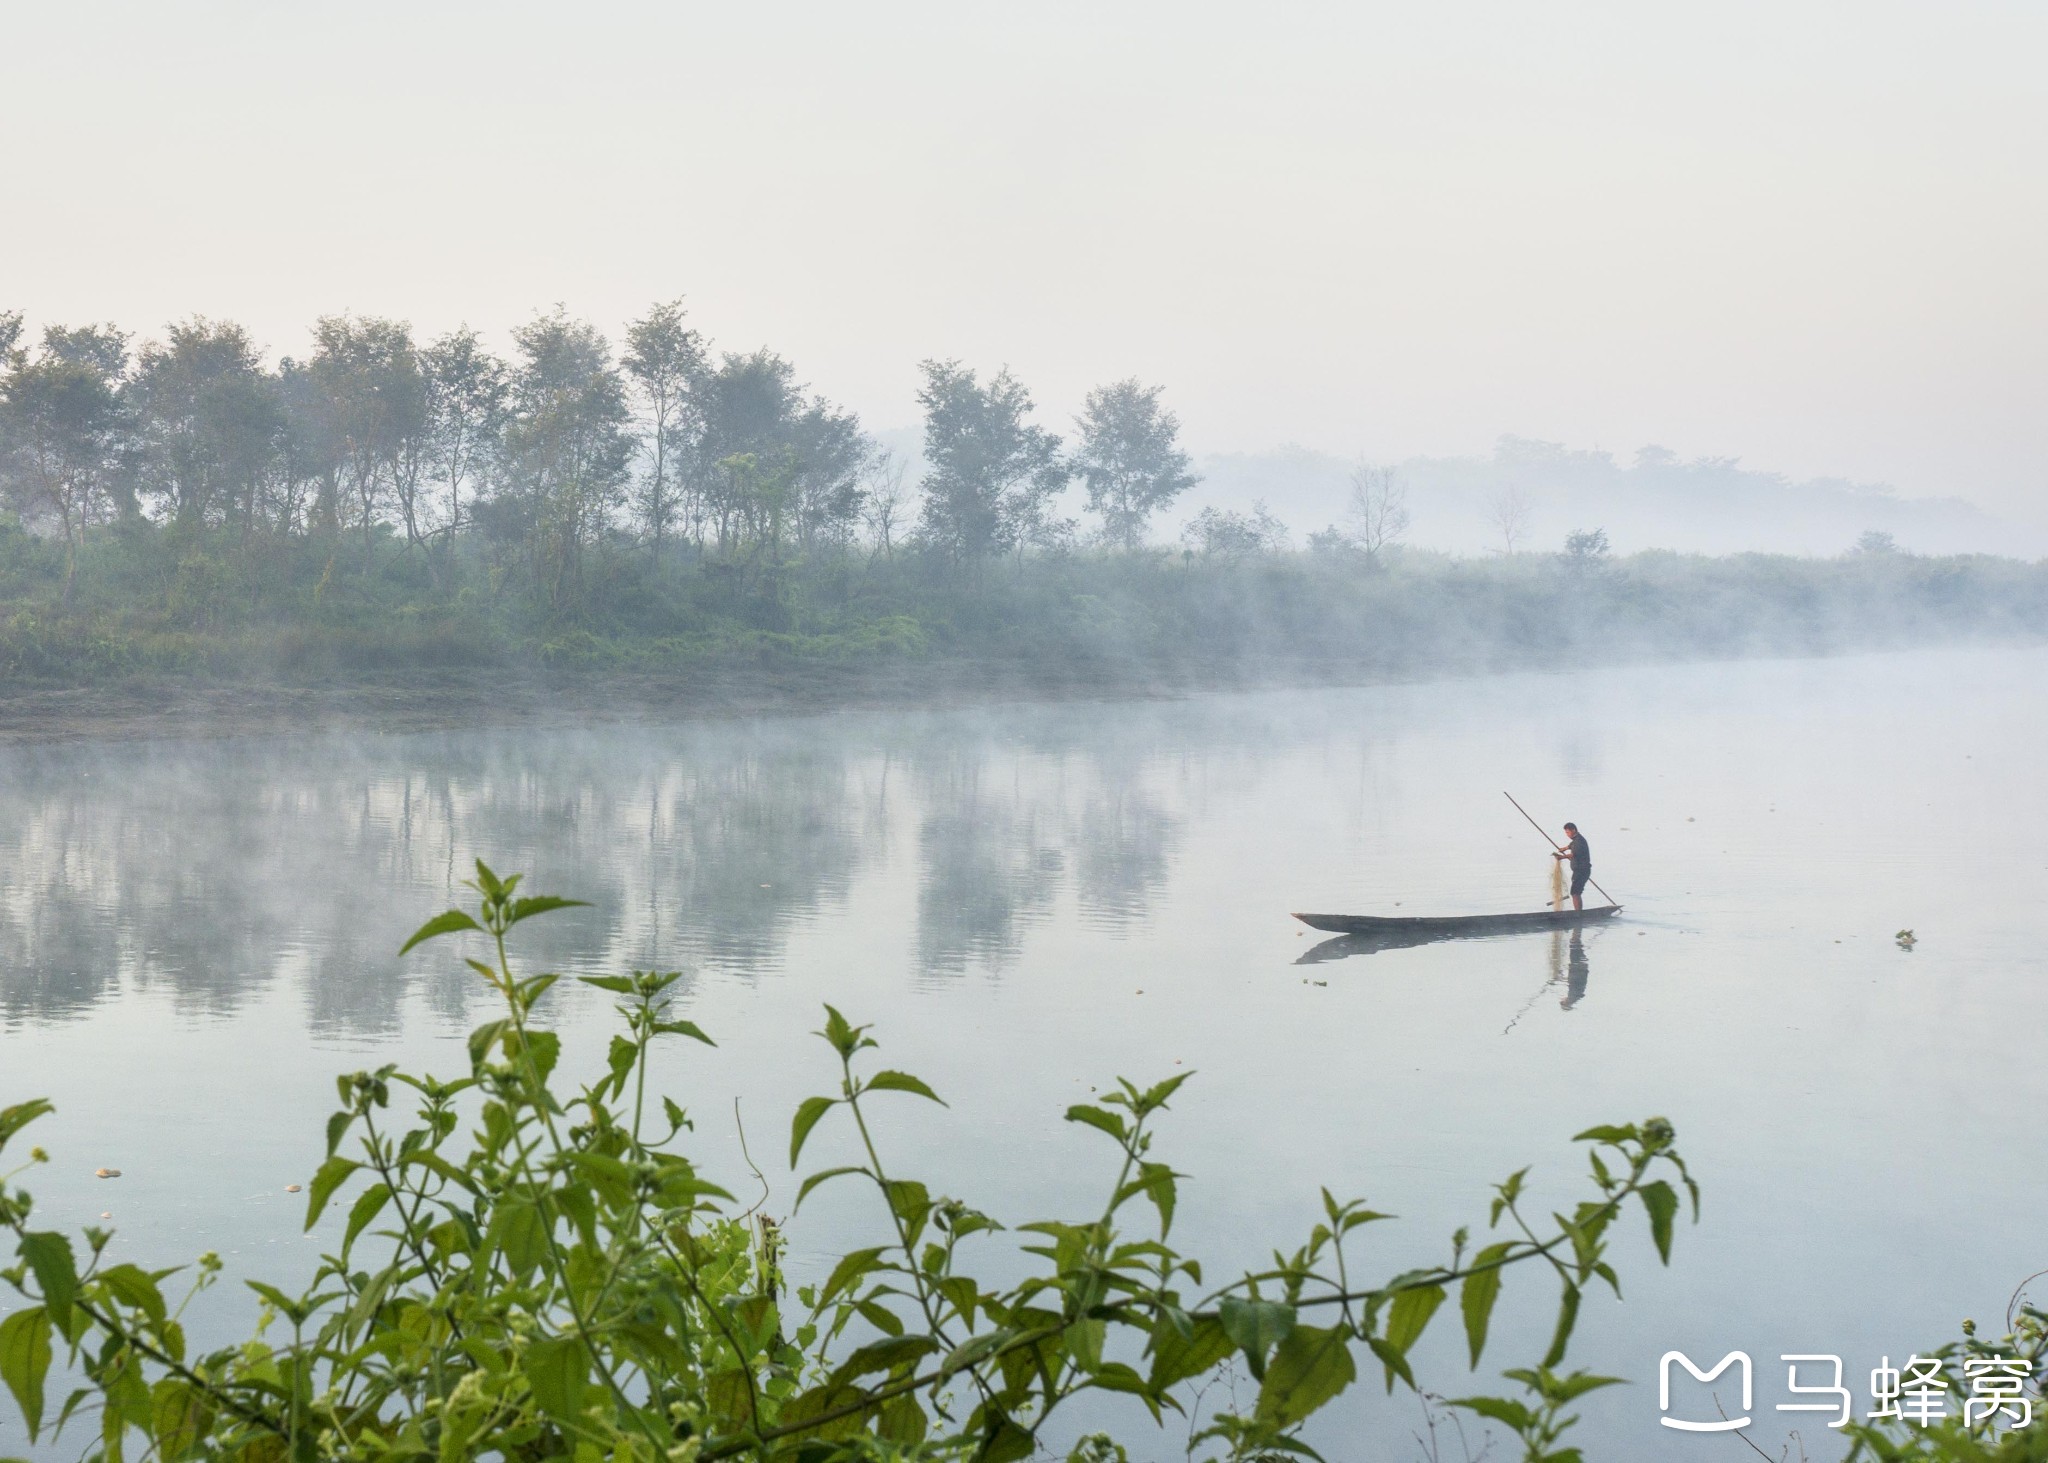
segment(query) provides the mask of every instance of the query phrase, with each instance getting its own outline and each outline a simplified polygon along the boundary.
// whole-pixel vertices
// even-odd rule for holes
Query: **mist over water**
[[[823,1001],[876,1025],[886,1063],[925,1075],[952,1107],[888,1113],[892,1162],[1013,1222],[1095,1203],[1106,1154],[1059,1113],[1092,1085],[1194,1069],[1161,1142],[1188,1182],[1177,1232],[1191,1249],[1237,1260],[1312,1223],[1319,1183],[1403,1215],[1363,1252],[1383,1271],[1436,1254],[1456,1224],[1484,1224],[1486,1185],[1532,1160],[1543,1192],[1576,1196],[1570,1134],[1595,1122],[1671,1116],[1707,1198],[1667,1273],[1635,1235],[1616,1254],[1629,1303],[1588,1300],[1575,1360],[1636,1381],[1592,1398],[1583,1439],[1609,1457],[1681,1457],[1655,1423],[1655,1359],[1672,1346],[1708,1360],[1738,1346],[1758,1358],[1758,1441],[1776,1451],[1781,1352],[1839,1352],[1853,1387],[1869,1368],[2001,1313],[2012,1286],[2045,1263],[2038,1230],[2048,1178],[2012,1148],[2048,1095],[2035,1037],[2048,1017],[2039,751],[2048,650],[1989,649],[1514,677],[1408,686],[607,729],[21,749],[0,753],[0,1037],[7,1101],[47,1093],[60,1112],[37,1136],[58,1160],[33,1185],[51,1228],[115,1216],[117,1252],[160,1266],[218,1247],[238,1274],[303,1268],[331,1234],[300,1238],[301,1196],[337,1072],[396,1060],[452,1076],[481,999],[449,946],[395,958],[406,933],[454,900],[474,856],[592,906],[521,928],[527,969],[684,968],[685,1008],[720,1044],[665,1054],[662,1085],[690,1109],[711,1175],[752,1198],[732,1097],[778,1213],[795,1193],[779,1156],[791,1108],[831,1079],[815,1030]],[[1294,924],[1289,910],[1463,914],[1544,906],[1547,855],[1500,790],[1508,788],[1551,826],[1575,818],[1624,917],[1578,941],[1531,934],[1354,953]],[[609,1013],[598,993],[566,985],[550,998],[573,1064],[596,1061]],[[1365,1378],[1311,1436],[1337,1440],[1367,1417],[1399,1440],[1417,1415]],[[828,1192],[794,1226],[794,1269],[815,1268],[864,1217]],[[1509,1285],[1499,1355],[1513,1357],[1541,1321]],[[1447,1332],[1417,1370],[1454,1390],[1463,1365]]]

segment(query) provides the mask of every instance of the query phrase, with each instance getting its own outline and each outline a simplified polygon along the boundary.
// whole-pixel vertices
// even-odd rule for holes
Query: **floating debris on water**
[[[294,1183],[285,1186],[285,1192],[290,1193],[296,1193],[301,1192],[302,1185]]]
[[[1917,942],[1914,932],[1910,929],[1901,929],[1895,935],[1895,941],[1901,950],[1911,950]]]
[[[112,1168],[103,1167],[96,1170],[94,1176],[101,1179],[121,1178],[121,1170]]]

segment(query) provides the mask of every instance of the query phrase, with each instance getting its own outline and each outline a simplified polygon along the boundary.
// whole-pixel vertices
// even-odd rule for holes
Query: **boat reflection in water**
[[[1338,935],[1315,944],[1295,960],[1296,965],[1316,964],[1450,940],[1482,938],[1506,940],[1513,937],[1496,931],[1466,933],[1442,928],[1392,927],[1366,933]],[[1549,975],[1541,988],[1507,1025],[1510,1030],[1542,995],[1563,986],[1559,1007],[1569,1012],[1588,994],[1590,966],[1582,929],[1576,928],[1552,930],[1549,945]]]
[[[1311,964],[1452,940],[1510,937],[1515,934],[1546,930],[1553,934],[1552,950],[1562,952],[1564,936],[1568,928],[1577,969],[1584,965],[1581,925],[1606,921],[1619,912],[1619,906],[1609,905],[1583,911],[1543,912],[1523,915],[1456,917],[1429,919],[1380,919],[1350,916],[1294,915],[1315,928],[1329,929],[1342,922],[1356,927],[1315,944],[1296,960],[1296,964]]]

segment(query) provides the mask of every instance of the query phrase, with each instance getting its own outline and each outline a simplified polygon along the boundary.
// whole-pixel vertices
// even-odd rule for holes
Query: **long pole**
[[[1531,824],[1546,841],[1556,850],[1561,849],[1543,828],[1512,795],[1504,791],[1504,795]],[[1611,905],[1618,905],[1618,901],[1593,879],[1589,875],[1588,882],[1606,898]]]

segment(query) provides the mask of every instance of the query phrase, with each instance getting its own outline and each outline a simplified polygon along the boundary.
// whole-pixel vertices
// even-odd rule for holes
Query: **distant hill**
[[[1605,452],[1575,450],[1556,443],[1503,436],[1490,458],[1414,458],[1398,464],[1412,520],[1406,542],[1470,554],[1503,546],[1494,507],[1509,491],[1519,494],[1528,511],[1524,549],[1555,550],[1571,530],[1603,528],[1617,553],[1656,548],[1712,553],[1758,551],[1827,555],[1845,551],[1867,530],[1889,531],[1902,549],[1925,553],[1988,552],[2034,557],[2048,553],[2048,535],[1999,520],[1961,499],[1902,499],[1887,487],[1827,478],[1796,482],[1722,458],[1685,462],[1661,448],[1645,447],[1625,466]],[[1207,505],[1241,510],[1260,500],[1302,540],[1308,532],[1346,521],[1350,461],[1291,445],[1263,454],[1211,454],[1197,464],[1204,480],[1189,493],[1162,537]]]

